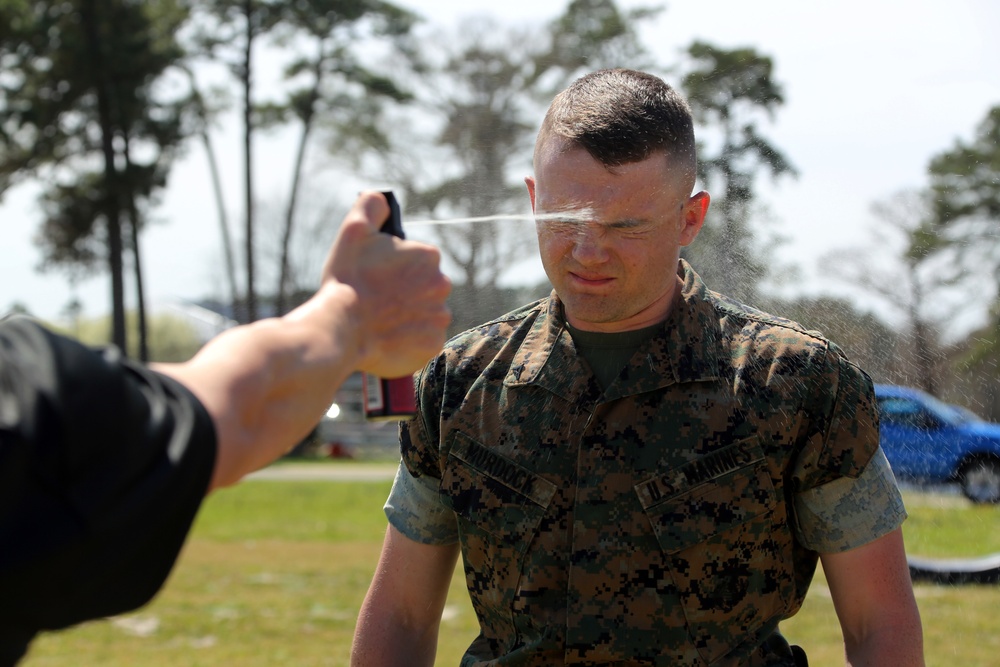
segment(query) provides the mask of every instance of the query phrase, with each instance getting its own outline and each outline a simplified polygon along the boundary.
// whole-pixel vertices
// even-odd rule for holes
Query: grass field
[[[150,605],[135,613],[40,637],[23,665],[29,666],[262,666],[267,665],[326,666],[347,665],[355,620],[377,560],[386,523],[380,509],[391,482],[301,482],[249,481],[209,498],[168,585]],[[916,590],[924,625],[928,666],[983,667],[1000,663],[999,586],[948,587],[920,584]],[[907,493],[906,500],[911,517],[904,527],[909,552],[926,556],[971,556],[1000,551],[1000,507],[973,507],[958,497]],[[801,612],[781,627],[790,640],[808,648],[811,666],[843,665],[839,628],[821,572]],[[444,616],[437,665],[455,665],[477,630],[460,571],[454,580]]]

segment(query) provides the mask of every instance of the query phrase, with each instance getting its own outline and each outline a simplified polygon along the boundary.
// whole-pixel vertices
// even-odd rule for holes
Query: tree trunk
[[[244,141],[245,163],[244,167],[246,220],[245,228],[246,282],[246,322],[254,322],[257,318],[257,308],[254,279],[254,202],[252,178],[252,112],[252,49],[255,30],[253,0],[244,0],[244,9],[246,24],[245,46],[242,78],[244,97]]]
[[[321,66],[323,58],[322,52],[316,63],[315,72],[315,84],[310,94],[309,105],[302,120],[303,125],[297,150],[288,205],[286,212],[281,248],[279,277],[276,294],[275,315],[280,316],[284,314],[286,306],[286,301],[289,278],[289,259],[291,239],[305,153],[312,126],[316,101],[319,95],[319,89],[322,79],[322,73]]]
[[[129,185],[125,194],[129,216],[131,249],[134,263],[134,272],[136,295],[136,304],[138,323],[139,349],[139,360],[144,363],[149,363],[148,327],[144,293],[144,286],[139,237],[140,217],[135,201],[134,182],[130,177],[127,181]],[[132,176],[132,165],[130,157],[129,140],[127,136],[123,137],[126,174]]]
[[[918,377],[917,381],[920,388],[935,397],[939,396],[935,358],[935,344],[936,340],[932,335],[932,329],[921,314],[921,308],[926,301],[925,292],[920,278],[919,263],[915,261],[911,261],[906,264],[909,284],[909,298],[906,304],[906,311],[913,337],[913,344]]]
[[[235,318],[239,307],[239,297],[236,279],[236,273],[232,239],[230,235],[229,226],[218,167],[210,137],[207,131],[201,131],[201,138],[204,145],[209,164],[210,173],[215,197],[222,241],[226,275],[229,287],[231,308]]]
[[[207,129],[209,121],[209,115],[204,100],[192,71],[186,67],[181,68],[188,77],[190,82],[192,94],[192,101],[202,125],[198,133],[206,153],[210,173],[220,229],[227,284],[229,288],[229,298],[233,317],[238,319],[240,307],[233,246],[218,165],[210,134]]]
[[[104,205],[108,237],[108,257],[112,291],[112,343],[120,349],[123,354],[127,354],[127,338],[125,322],[123,271],[122,259],[123,249],[120,219],[120,188],[116,165],[113,141],[114,127],[110,104],[113,84],[107,75],[98,19],[102,14],[97,7],[97,0],[82,0],[80,14],[86,37],[98,105],[99,121],[101,132],[101,144],[104,160],[105,186]]]

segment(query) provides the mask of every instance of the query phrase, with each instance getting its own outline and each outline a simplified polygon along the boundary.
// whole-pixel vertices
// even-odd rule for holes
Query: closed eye
[[[654,222],[646,220],[624,220],[605,224],[604,228],[622,238],[644,237],[653,231],[656,225]]]

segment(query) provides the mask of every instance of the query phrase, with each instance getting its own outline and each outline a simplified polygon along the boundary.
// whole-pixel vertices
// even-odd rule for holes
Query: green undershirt
[[[579,330],[567,323],[568,329],[580,355],[585,359],[597,378],[602,389],[606,390],[614,381],[639,347],[663,328],[662,323],[636,330],[611,333]]]

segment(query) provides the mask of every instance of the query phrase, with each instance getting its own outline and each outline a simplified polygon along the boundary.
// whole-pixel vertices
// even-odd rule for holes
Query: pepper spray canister
[[[365,416],[367,420],[401,421],[412,418],[416,412],[414,380],[412,375],[389,379],[381,378],[365,372],[362,376],[362,384]],[[390,215],[379,231],[401,238],[405,238],[402,226],[400,206],[391,191],[383,192],[390,209]]]

